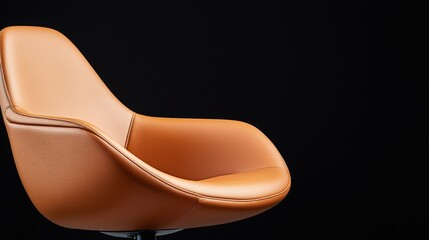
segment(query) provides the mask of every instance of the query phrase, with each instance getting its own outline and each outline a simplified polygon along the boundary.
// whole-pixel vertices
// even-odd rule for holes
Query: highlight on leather
[[[121,103],[103,82],[82,54],[70,40],[57,30],[38,26],[11,26],[0,30],[0,54],[1,68],[0,99],[2,114],[19,176],[30,199],[40,213],[55,224],[68,228],[103,231],[129,231],[192,228],[228,223],[251,217],[268,210],[282,201],[291,189],[291,175],[283,157],[267,136],[254,126],[241,121],[224,119],[195,119],[149,116],[135,112]]]

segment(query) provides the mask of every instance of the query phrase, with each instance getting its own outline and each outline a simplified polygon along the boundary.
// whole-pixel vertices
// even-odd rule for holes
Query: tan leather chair
[[[1,78],[0,91],[1,110],[19,176],[30,199],[39,212],[53,223],[66,228],[98,231],[113,236],[140,239],[146,236],[152,238],[185,229],[229,223],[254,216],[275,206],[287,195],[291,185],[290,173],[283,158],[272,142],[259,130],[250,124],[235,120],[215,119],[172,118],[149,116],[134,112],[125,106],[113,95],[81,53],[64,35],[53,29],[37,26],[9,26],[0,31]]]

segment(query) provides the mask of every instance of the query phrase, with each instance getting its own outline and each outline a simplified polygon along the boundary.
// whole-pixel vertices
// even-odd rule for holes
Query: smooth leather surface
[[[52,222],[67,228],[106,231],[152,230],[201,227],[231,222],[254,216],[273,207],[285,198],[291,186],[290,174],[284,159],[271,141],[254,126],[240,121],[220,119],[189,119],[146,116],[132,111],[120,103],[108,89],[80,53],[68,39],[53,29],[29,26],[11,26],[0,31],[0,50],[2,73],[0,88],[0,101],[2,113],[18,172],[27,193],[37,209]]]
[[[3,68],[6,84],[14,107],[36,115],[73,118],[89,122],[97,126],[108,134],[119,143],[125,144],[126,136],[132,113],[115,98],[80,52],[63,34],[48,28],[23,26],[21,27],[6,28],[0,36]]]
[[[261,132],[253,126],[240,121],[220,119],[206,119],[172,118],[152,117],[136,114],[128,144],[128,149],[144,161],[161,170],[176,176],[192,180],[199,180],[232,173],[243,172],[265,167],[285,167],[285,162],[270,140]]]

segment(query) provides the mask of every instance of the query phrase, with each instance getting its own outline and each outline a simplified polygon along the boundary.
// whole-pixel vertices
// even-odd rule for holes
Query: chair
[[[291,185],[290,174],[284,159],[271,141],[257,128],[247,123],[236,120],[162,117],[150,116],[134,112],[121,103],[103,82],[75,45],[57,30],[40,26],[10,26],[0,30],[0,48],[1,70],[0,97],[2,114],[18,174],[28,197],[40,213],[54,224],[70,229],[98,231],[109,236],[138,239],[156,239],[156,237],[186,229],[224,224],[248,218],[264,212],[281,202],[288,193]]]

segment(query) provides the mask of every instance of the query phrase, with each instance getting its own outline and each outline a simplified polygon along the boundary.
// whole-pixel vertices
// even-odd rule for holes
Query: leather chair
[[[284,159],[271,141],[256,127],[242,121],[223,119],[203,119],[148,116],[132,111],[121,103],[103,82],[82,54],[70,40],[56,30],[40,26],[10,26],[0,30],[0,48],[1,70],[0,97],[2,114],[18,174],[31,201],[40,213],[53,223],[66,228],[97,231],[112,236],[139,239],[151,239],[185,229],[217,225],[237,221],[257,215],[271,208],[283,200],[288,193],[291,185],[290,174]]]

